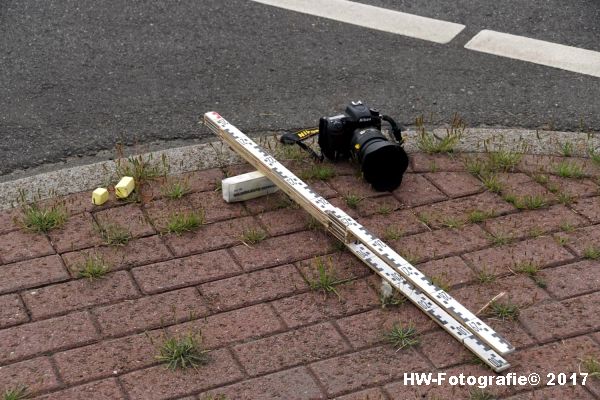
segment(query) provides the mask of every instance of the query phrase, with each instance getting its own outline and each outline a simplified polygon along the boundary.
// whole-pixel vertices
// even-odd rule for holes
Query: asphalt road
[[[461,113],[470,126],[497,126],[578,130],[582,125],[590,131],[600,131],[600,78],[471,51],[462,46],[481,29],[490,29],[600,51],[600,3],[596,0],[561,1],[557,0],[472,1],[362,0],[369,4],[467,25],[451,43],[442,45],[297,13],[244,0],[163,1],[119,0],[2,0],[0,8],[0,174],[113,148],[118,140],[130,144],[181,139],[190,140],[211,134],[197,124],[205,111],[216,110],[245,132],[277,131],[315,125],[319,117],[340,112],[348,101],[359,98],[409,125],[420,114],[433,115],[435,124],[448,120],[455,111]]]

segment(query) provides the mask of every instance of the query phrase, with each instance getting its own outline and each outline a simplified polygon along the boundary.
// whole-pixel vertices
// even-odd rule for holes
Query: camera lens
[[[376,191],[391,191],[397,188],[401,183],[403,174],[407,168],[408,164],[408,157],[403,148],[397,143],[388,141],[379,129],[371,128],[365,129],[358,129],[353,132],[351,143],[352,150],[361,165],[361,169],[365,180],[371,184]]]

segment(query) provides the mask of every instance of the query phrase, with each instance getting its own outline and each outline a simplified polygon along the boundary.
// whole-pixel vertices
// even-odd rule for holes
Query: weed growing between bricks
[[[26,230],[39,233],[47,233],[52,230],[61,228],[66,223],[68,216],[65,206],[63,202],[58,202],[43,206],[38,204],[39,198],[30,204],[25,201],[26,195],[25,191],[20,191],[17,201],[20,206],[22,213],[22,218],[15,220],[16,224],[21,226]]]
[[[398,351],[408,347],[412,347],[418,345],[420,342],[415,326],[412,323],[407,326],[402,326],[396,323],[393,326],[390,331],[384,333],[384,338]]]
[[[196,369],[209,363],[210,361],[209,350],[205,350],[202,346],[202,338],[201,334],[196,334],[189,332],[181,337],[169,336],[165,334],[163,341],[160,345],[158,351],[156,358],[159,362],[166,364],[167,368],[172,370],[193,368]]]
[[[11,389],[7,389],[3,394],[2,396],[2,400],[22,400],[28,398],[29,396],[28,390],[26,386],[21,385]]]
[[[330,258],[326,262],[320,257],[315,260],[315,269],[312,274],[317,276],[315,277],[305,279],[312,291],[322,291],[325,297],[330,293],[334,293],[341,302],[342,298],[336,288],[336,286],[350,282],[356,279],[356,277],[352,277],[344,279],[339,279],[336,275],[334,267]]]
[[[118,224],[114,223],[106,223],[102,225],[95,223],[94,228],[106,244],[112,246],[123,246],[127,244],[133,237],[131,233],[125,228]]]
[[[107,274],[111,270],[111,266],[106,262],[102,256],[93,254],[86,256],[86,257],[83,263],[77,265],[77,273],[79,277],[86,278],[90,280],[90,281],[101,278]]]
[[[185,232],[190,232],[194,231],[198,229],[205,224],[205,214],[203,209],[198,209],[200,210],[189,212],[181,213],[177,213],[171,214],[168,220],[166,229],[165,229],[164,233],[174,233],[172,234],[180,235]]]

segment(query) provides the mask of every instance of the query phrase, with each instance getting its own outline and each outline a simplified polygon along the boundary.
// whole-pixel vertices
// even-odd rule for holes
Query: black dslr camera
[[[381,115],[377,110],[371,109],[359,101],[349,103],[346,108],[345,113],[331,117],[322,117],[319,122],[318,143],[324,156],[333,161],[354,158],[360,163],[364,178],[378,191],[391,191],[397,188],[401,183],[403,174],[406,170],[408,165],[408,157],[402,146],[401,130],[393,119],[385,115]],[[390,124],[392,133],[397,142],[390,141],[382,134],[381,129],[382,120]]]

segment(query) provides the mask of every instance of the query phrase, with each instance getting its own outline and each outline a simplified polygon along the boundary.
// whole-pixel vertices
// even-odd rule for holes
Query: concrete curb
[[[584,133],[509,129],[472,128],[467,130],[455,148],[456,152],[473,152],[496,151],[501,149],[531,154],[560,154],[560,145],[568,142],[573,144],[573,156],[587,156],[589,148],[600,149],[600,138],[594,135]],[[0,209],[13,207],[21,191],[25,191],[26,200],[42,199],[94,189],[99,186],[106,186],[118,180],[116,175],[117,163],[111,160],[86,165],[67,168],[0,183]],[[170,175],[210,168],[221,167],[241,161],[240,157],[219,141],[163,150],[143,154],[142,157],[160,162],[164,157],[167,161]],[[417,142],[417,133],[410,130],[404,133],[406,150],[410,153],[418,151]],[[268,149],[274,150],[279,144],[275,136],[258,136],[253,139]],[[442,138],[446,133],[446,129],[435,129],[434,133]]]

